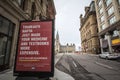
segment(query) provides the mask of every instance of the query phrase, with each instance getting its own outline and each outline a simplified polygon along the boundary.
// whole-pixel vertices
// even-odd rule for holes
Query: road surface
[[[120,62],[110,60],[100,59],[97,55],[89,54],[79,54],[65,53],[61,58],[56,64],[55,67],[60,70],[70,75],[76,80],[120,80]]]

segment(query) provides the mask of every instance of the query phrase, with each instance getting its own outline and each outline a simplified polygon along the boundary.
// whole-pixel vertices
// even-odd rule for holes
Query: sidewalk
[[[72,77],[69,75],[63,72],[58,70],[58,69],[55,68],[55,72],[54,76],[55,80],[74,80],[73,77]],[[55,65],[57,63],[62,56],[63,55],[65,54],[61,53],[59,55],[58,53],[55,57]]]
[[[2,72],[0,72],[0,80],[15,80],[16,77],[13,76],[13,72],[12,69],[7,69],[9,70],[6,70]]]
[[[63,72],[58,70],[58,69],[55,68],[55,70],[54,77],[50,79],[53,80],[74,80],[71,76]],[[9,70],[6,70],[2,72],[0,72],[0,80],[15,80],[15,78],[17,77],[13,76],[13,72],[12,69],[7,69]],[[57,63],[62,56],[63,55],[65,54],[62,53],[60,54],[55,55],[55,65]]]

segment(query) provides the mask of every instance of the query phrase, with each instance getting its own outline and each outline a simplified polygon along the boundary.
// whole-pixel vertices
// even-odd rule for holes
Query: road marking
[[[113,69],[113,67],[109,66],[108,65],[97,62],[94,62],[97,64],[110,69]]]
[[[76,63],[73,61],[74,66],[77,67]]]

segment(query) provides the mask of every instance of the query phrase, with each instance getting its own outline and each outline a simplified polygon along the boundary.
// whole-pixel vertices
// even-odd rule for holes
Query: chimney
[[[88,13],[90,9],[90,7],[85,7],[85,13]]]
[[[83,23],[83,15],[81,13],[80,18],[80,23]]]

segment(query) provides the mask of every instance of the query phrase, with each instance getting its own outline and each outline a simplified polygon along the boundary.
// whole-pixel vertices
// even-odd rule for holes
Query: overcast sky
[[[60,42],[62,45],[66,45],[68,42],[69,44],[73,43],[75,44],[77,49],[79,48],[77,47],[81,45],[80,32],[79,30],[80,26],[80,21],[79,17],[81,13],[82,14],[84,15],[84,10],[85,6],[89,6],[91,1],[93,0],[54,0],[56,11],[56,17],[55,28],[57,33],[57,31],[59,32]]]

